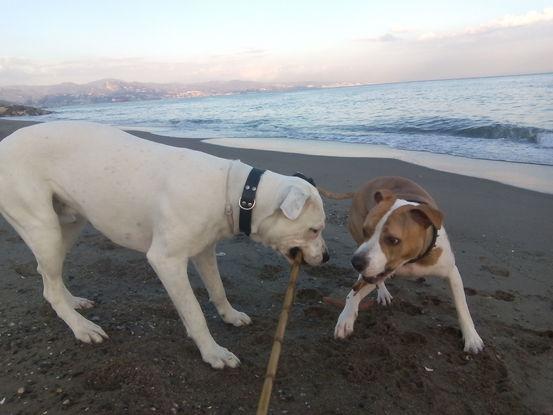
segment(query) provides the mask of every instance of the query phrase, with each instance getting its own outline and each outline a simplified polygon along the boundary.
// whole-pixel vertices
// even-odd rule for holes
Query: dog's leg
[[[241,326],[251,324],[251,319],[247,314],[238,311],[232,307],[227,298],[221,279],[217,264],[215,252],[215,245],[209,247],[193,258],[193,262],[200,275],[205,286],[209,294],[210,300],[215,306],[219,314],[224,321],[235,326]]]
[[[187,260],[177,256],[168,256],[161,247],[157,248],[154,243],[147,254],[147,258],[165,287],[177,310],[185,326],[188,336],[192,338],[198,347],[204,361],[208,363],[214,368],[220,369],[226,366],[237,367],[240,363],[239,359],[231,352],[217,344],[210,333],[203,313],[190,285],[187,270]]]
[[[385,306],[391,304],[393,297],[389,292],[384,282],[383,281],[376,284],[377,286],[377,302],[382,305]]]
[[[356,318],[357,318],[359,305],[362,299],[372,292],[377,286],[372,284],[368,284],[364,286],[356,293],[352,290],[347,294],[345,306],[339,317],[335,328],[334,337],[338,339],[343,339],[350,335],[353,331]]]
[[[31,210],[26,203],[15,204],[9,209],[4,210],[5,217],[16,230],[32,251],[38,263],[38,272],[42,275],[44,286],[44,297],[49,302],[56,313],[71,329],[77,339],[87,343],[98,343],[108,336],[99,326],[89,321],[74,310],[74,304],[69,302],[62,276],[63,261],[65,257],[65,249],[61,229],[56,214],[48,204],[45,200],[35,200]]]
[[[457,312],[459,321],[465,344],[464,349],[473,353],[477,353],[482,350],[484,346],[482,340],[475,329],[467,304],[462,280],[460,274],[456,265],[453,265],[447,277]]]
[[[79,235],[86,223],[86,219],[81,216],[76,216],[74,221],[70,223],[64,223],[60,221],[64,250],[66,254],[68,253],[76,241]],[[95,304],[94,302],[85,298],[73,296],[64,284],[64,291],[70,304],[76,309],[85,309],[93,307]]]

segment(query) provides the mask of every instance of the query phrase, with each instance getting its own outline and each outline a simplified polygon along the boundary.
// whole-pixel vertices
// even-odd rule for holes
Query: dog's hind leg
[[[209,294],[210,300],[215,306],[219,314],[224,321],[235,326],[242,326],[250,324],[251,320],[248,315],[233,308],[228,300],[223,286],[218,268],[214,245],[208,247],[202,252],[193,258],[193,262],[200,275],[205,286]]]
[[[51,195],[34,195],[26,201],[20,197],[13,197],[10,201],[9,206],[3,205],[3,212],[8,221],[16,230],[34,254],[38,264],[38,272],[42,275],[44,286],[44,297],[49,302],[56,313],[71,329],[77,339],[87,343],[94,342],[98,343],[107,337],[106,333],[97,325],[89,321],[74,310],[74,305],[69,301],[68,292],[63,282],[62,275],[63,262],[66,253],[61,226],[52,205]]]

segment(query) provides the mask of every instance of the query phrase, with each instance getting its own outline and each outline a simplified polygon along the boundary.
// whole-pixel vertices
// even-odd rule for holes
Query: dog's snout
[[[366,259],[363,255],[354,255],[351,260],[352,265],[354,269],[361,273],[366,267],[368,261]]]
[[[330,258],[329,252],[325,250],[323,254],[322,261],[324,263],[328,262]]]

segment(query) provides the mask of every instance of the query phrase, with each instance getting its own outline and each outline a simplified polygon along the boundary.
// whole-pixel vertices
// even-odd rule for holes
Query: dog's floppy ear
[[[374,201],[378,204],[383,201],[385,200],[389,200],[395,197],[394,193],[391,191],[387,189],[380,189],[375,192],[373,198],[374,196]]]
[[[291,220],[294,220],[298,218],[306,202],[310,195],[305,191],[301,188],[297,186],[293,186],[289,188],[287,193],[283,201],[280,206],[280,208],[286,217]]]
[[[412,218],[418,223],[427,228],[432,224],[436,229],[440,229],[443,223],[444,216],[442,212],[427,205],[418,205],[413,207],[410,211]]]

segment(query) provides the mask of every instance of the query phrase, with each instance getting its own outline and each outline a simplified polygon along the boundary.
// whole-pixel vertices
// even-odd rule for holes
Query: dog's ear
[[[374,196],[374,201],[378,204],[382,202],[382,201],[386,201],[391,199],[395,197],[394,193],[391,191],[387,189],[380,189],[375,192],[373,198]]]
[[[444,216],[442,212],[427,205],[418,205],[413,207],[410,211],[411,216],[416,222],[420,224],[425,228],[427,228],[432,224],[436,229],[440,229],[443,223]]]
[[[297,186],[293,186],[288,189],[286,196],[280,206],[280,208],[286,217],[291,220],[294,220],[298,218],[306,202],[310,195],[305,191],[301,188]]]

